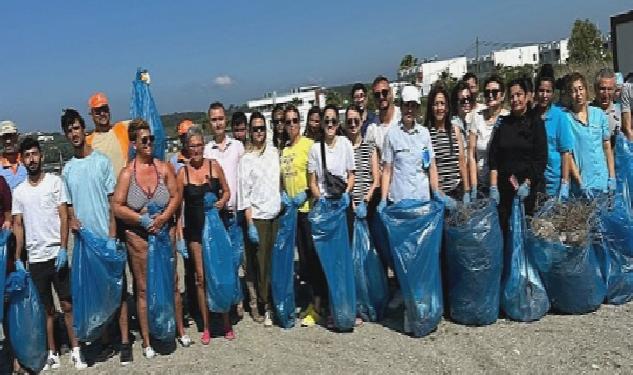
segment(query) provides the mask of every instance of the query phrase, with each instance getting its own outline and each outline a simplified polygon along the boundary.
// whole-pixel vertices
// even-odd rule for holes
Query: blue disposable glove
[[[616,188],[616,179],[612,177],[611,176],[608,180],[607,184],[609,193],[611,193],[615,192]]]
[[[58,272],[67,265],[68,258],[67,254],[67,250],[64,248],[60,248],[58,252],[58,254],[56,258],[55,265],[56,271]]]
[[[178,239],[176,242],[176,248],[178,252],[179,253],[180,253],[184,260],[189,258],[189,256],[185,241],[184,239]]]
[[[355,213],[356,217],[360,219],[362,219],[366,218],[367,214],[367,208],[365,203],[363,202],[360,203],[360,204],[356,206]]]
[[[471,202],[471,197],[470,192],[466,192],[463,194],[462,203],[465,205],[469,205]]]
[[[341,202],[343,203],[345,207],[349,207],[350,203],[350,196],[348,192],[344,192],[341,197]]]
[[[567,182],[562,182],[560,187],[558,200],[565,201],[569,198],[569,183]]]
[[[284,190],[281,194],[281,203],[283,207],[287,207],[291,205],[292,204],[292,200],[289,197],[285,191]]]
[[[471,189],[470,196],[470,200],[471,202],[475,202],[477,199],[478,191],[477,187],[472,187]]]
[[[15,260],[15,265],[16,271],[22,271],[26,272],[25,267],[22,261],[21,260],[17,260],[16,262]]]
[[[385,209],[386,205],[386,200],[382,199],[377,206],[377,212],[380,213]]]
[[[594,196],[592,192],[590,188],[589,190],[584,184],[585,183],[580,183],[579,187],[581,192],[581,195],[587,199],[591,200],[595,197]]]
[[[307,199],[307,193],[304,191],[302,191],[296,195],[293,199],[293,203],[297,206],[300,206],[304,204]]]
[[[497,205],[500,203],[500,196],[499,191],[497,186],[491,186],[490,189],[489,193],[489,197],[495,201]]]
[[[252,244],[257,245],[259,244],[259,236],[256,228],[254,224],[252,222],[248,224],[247,233],[248,237]]]
[[[106,244],[106,249],[110,252],[115,252],[117,249],[117,243],[115,238],[108,238],[108,240]]]
[[[436,192],[434,192],[433,195],[435,199],[441,202],[445,205],[446,209],[450,211],[456,209],[457,205],[456,201],[452,198],[442,193]]]
[[[524,183],[520,185],[517,191],[517,196],[519,196],[520,200],[524,200],[530,193],[530,187],[524,181]]]
[[[148,213],[143,213],[139,218],[139,223],[144,229],[148,230],[151,225],[152,225],[153,221],[153,219],[151,219]]]

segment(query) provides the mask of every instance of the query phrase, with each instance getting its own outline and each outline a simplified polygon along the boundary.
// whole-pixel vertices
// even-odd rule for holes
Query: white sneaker
[[[395,293],[393,298],[389,301],[388,306],[389,309],[395,309],[402,305],[403,303],[403,297],[401,291],[398,289]]]
[[[184,335],[180,337],[179,336],[178,341],[182,347],[190,347],[192,342],[192,341],[188,335]]]
[[[72,352],[71,353],[71,361],[76,369],[84,369],[88,367],[83,358],[81,351],[77,348],[73,348]]]
[[[273,322],[271,316],[272,315],[271,311],[266,311],[265,313],[264,322],[264,326],[267,327],[271,327],[273,326]]]
[[[43,370],[44,371],[52,369],[58,369],[60,366],[60,360],[59,355],[52,352],[49,352],[49,354],[44,367]]]
[[[404,320],[403,329],[404,333],[408,333],[406,334],[412,333],[412,329],[409,320],[408,315],[406,309],[404,312]]]
[[[155,357],[156,356],[156,352],[154,350],[151,346],[146,346],[148,347],[143,348],[143,354],[147,359],[151,359]]]

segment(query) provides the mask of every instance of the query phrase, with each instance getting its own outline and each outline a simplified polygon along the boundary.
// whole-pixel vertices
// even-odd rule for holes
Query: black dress
[[[186,179],[183,191],[184,206],[184,226],[183,235],[187,241],[202,243],[202,233],[205,221],[204,202],[204,197],[207,192],[213,192],[219,200],[220,190],[220,183],[218,178],[213,176],[211,163],[209,162],[210,175],[208,183],[200,184],[199,185],[190,183],[189,179],[188,166],[184,166]]]

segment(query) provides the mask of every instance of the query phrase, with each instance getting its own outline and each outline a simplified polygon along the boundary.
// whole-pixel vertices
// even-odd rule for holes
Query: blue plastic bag
[[[37,289],[31,278],[30,274],[24,271],[11,272],[6,281],[6,291],[9,297],[8,315],[9,339],[15,356],[21,365],[36,373],[42,370],[46,362],[47,354],[46,328],[44,307],[40,302]]]
[[[383,264],[393,269],[394,267],[392,254],[389,243],[387,230],[379,214],[376,212],[374,215],[368,216],[368,223],[370,235],[375,248],[378,253]]]
[[[592,241],[593,234],[589,234],[584,246],[571,246],[558,241],[550,241],[536,236],[529,231],[528,240],[528,252],[531,253],[546,289],[552,308],[557,311],[564,313],[575,314],[587,313],[598,309],[606,296],[606,286],[603,279]],[[551,209],[551,205],[546,204],[535,216],[541,216]]]
[[[4,292],[5,278],[7,270],[8,250],[6,245],[9,237],[11,233],[9,230],[1,230],[0,233],[0,323],[2,323],[4,316]]]
[[[153,157],[161,160],[165,160],[166,142],[166,134],[158,111],[153,98],[151,94],[148,82],[141,79],[147,75],[147,71],[141,68],[138,68],[132,87],[132,92],[130,106],[130,115],[132,119],[142,118],[149,124],[151,133],[155,138],[153,145]],[[130,154],[131,158],[135,155]]]
[[[491,200],[487,200],[482,208],[471,211],[471,215],[466,221],[455,226],[445,225],[445,260],[448,303],[450,318],[459,323],[470,325],[485,325],[495,323],[499,313],[499,301],[503,254],[503,241],[496,204]],[[448,215],[456,215],[459,213],[455,212]]]
[[[615,170],[618,183],[625,187],[627,190],[628,197],[633,197],[633,143],[628,141],[622,133],[620,133],[616,136],[615,153]],[[630,198],[628,201],[629,207],[631,210],[631,203]]]
[[[394,260],[395,269],[405,303],[406,313],[414,335],[419,337],[424,336],[436,329],[441,319],[443,311],[443,301],[439,258],[442,236],[444,208],[443,204],[435,201],[423,202],[419,200],[402,200],[396,204],[386,207],[381,215],[388,231],[388,237]]]
[[[231,214],[227,215],[223,215],[224,224],[229,237],[233,253],[233,261],[236,272],[239,272],[239,268],[243,261],[244,257],[243,219],[244,221],[243,210],[234,215]],[[241,283],[238,276],[238,281],[236,284],[236,291],[235,291],[233,304],[237,304],[243,300],[243,292],[241,287]]]
[[[291,203],[290,205],[286,206],[280,220],[279,228],[277,234],[272,250],[271,269],[271,284],[272,298],[277,319],[281,327],[286,328],[292,328],[295,323],[295,305],[294,282],[294,251],[296,238],[297,220],[297,206]]]
[[[207,302],[209,310],[218,313],[228,313],[237,298],[236,294],[239,290],[239,281],[235,258],[235,253],[228,234],[215,206],[217,199],[214,193],[205,193],[204,201],[205,219],[202,236],[202,250]]]
[[[169,235],[169,227],[167,224],[162,227],[158,233],[149,235],[148,242],[147,271],[147,283],[146,288],[149,330],[151,335],[158,340],[171,341],[175,340],[175,319],[174,282],[175,262],[171,239]],[[151,203],[148,206],[148,212],[152,217],[162,211],[163,208]]]
[[[125,252],[117,249],[107,249],[108,239],[99,237],[87,229],[81,228],[75,238],[72,261],[71,283],[72,289],[73,328],[78,341],[87,342],[93,341],[101,336],[103,328],[110,320],[121,304],[121,297],[123,285],[123,275],[126,258]]]
[[[319,200],[309,214],[308,218],[311,224],[312,234],[316,251],[319,257],[327,282],[330,307],[335,327],[341,330],[353,329],[356,316],[356,293],[354,279],[354,271],[351,247],[347,224],[347,207],[342,199],[329,200]]]
[[[622,304],[633,300],[633,216],[630,210],[630,200],[628,196],[628,188],[625,184],[619,186],[616,194],[601,206],[599,218],[599,228],[600,232],[597,236],[595,245],[600,262],[604,280],[607,286],[606,302],[612,304]]]
[[[354,229],[352,247],[352,254],[354,266],[357,304],[357,310],[362,319],[366,321],[378,321],[382,319],[383,314],[388,302],[389,295],[388,282],[379,256],[370,238],[367,220],[356,218],[354,222]]]
[[[510,262],[504,273],[503,290],[501,301],[502,309],[509,318],[513,320],[527,322],[539,320],[549,311],[550,305],[546,289],[537,270],[534,265],[534,261],[530,251],[526,246],[527,227],[525,219],[524,206],[516,196],[512,208],[512,212],[509,222],[509,231],[505,254],[510,257]]]

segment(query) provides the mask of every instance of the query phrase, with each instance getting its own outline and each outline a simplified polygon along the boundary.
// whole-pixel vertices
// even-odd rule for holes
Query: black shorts
[[[63,267],[59,272],[56,272],[55,265],[55,258],[48,261],[29,264],[29,270],[32,279],[38,291],[41,303],[47,307],[53,306],[53,300],[52,287],[54,286],[56,292],[60,300],[68,302],[71,302],[70,285],[70,270],[68,266]]]

